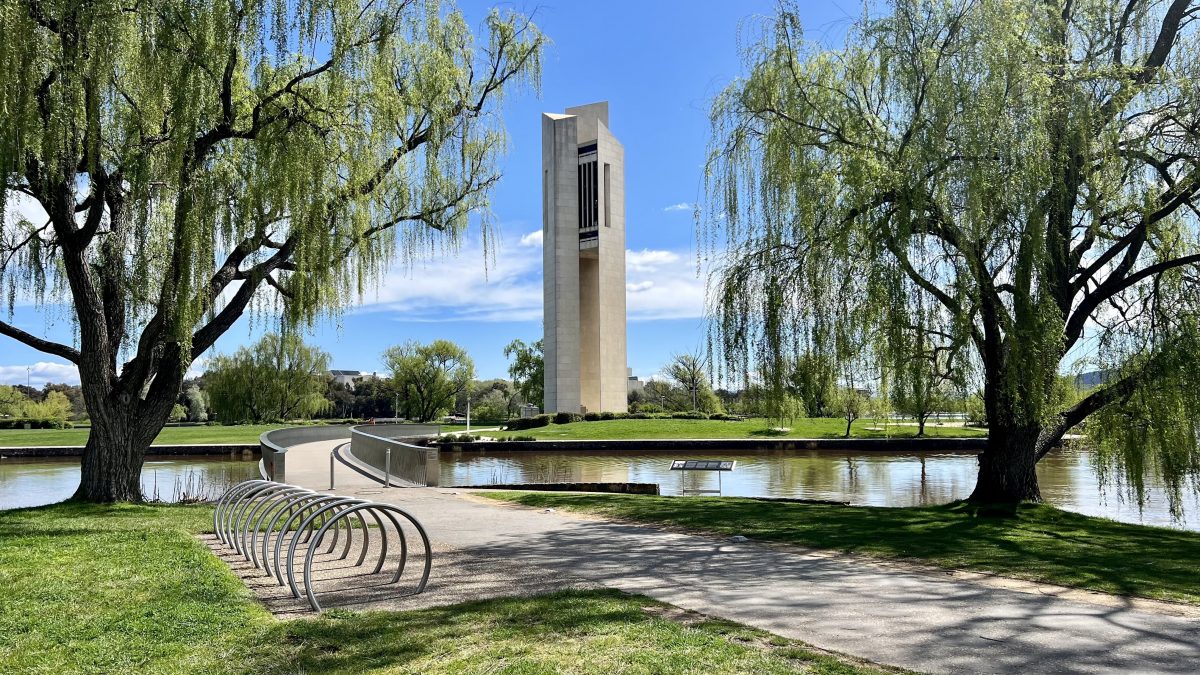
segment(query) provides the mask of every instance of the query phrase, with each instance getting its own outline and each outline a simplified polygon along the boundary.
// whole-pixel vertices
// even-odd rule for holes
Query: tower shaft
[[[543,166],[543,205],[545,408],[547,412],[627,411],[625,243],[623,148],[608,129],[608,104],[601,102],[567,109],[565,114],[545,113],[542,118]]]

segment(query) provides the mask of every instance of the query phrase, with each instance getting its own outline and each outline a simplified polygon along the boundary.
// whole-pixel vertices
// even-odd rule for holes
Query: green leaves
[[[421,421],[434,420],[447,412],[452,412],[457,395],[469,387],[474,377],[474,364],[464,349],[449,340],[438,339],[426,345],[412,341],[387,349],[383,355],[384,363],[391,372],[393,381],[402,398],[405,416]]]
[[[1151,375],[1133,367],[1145,353],[1165,355],[1200,314],[1200,213],[1190,206],[1200,200],[1200,107],[1194,84],[1200,72],[1196,27],[1181,22],[1180,3],[1114,3],[1104,0],[1044,4],[1010,0],[984,3],[896,0],[877,18],[863,17],[837,49],[805,41],[795,6],[786,2],[745,54],[747,77],[732,84],[714,100],[701,239],[716,262],[713,339],[731,376],[777,382],[802,355],[866,364],[880,376],[896,375],[910,403],[929,398],[932,370],[915,370],[923,353],[951,349],[964,353],[939,368],[960,388],[978,371],[994,437],[1037,439],[1017,452],[1040,456],[1089,415],[1149,386]],[[1129,475],[1148,469],[1198,480],[1197,464],[1178,458],[1200,456],[1195,435],[1162,420],[1178,400],[1143,418],[1158,435],[1133,433],[1121,447],[1144,448],[1161,462],[1119,461]],[[1067,357],[1087,368],[1117,370],[1131,378],[1112,391],[1072,404],[1055,392]],[[1129,426],[1113,422],[1103,425],[1116,435]],[[1156,380],[1169,383],[1183,369]]]
[[[243,347],[230,356],[217,356],[212,359],[205,375],[205,382],[210,405],[222,423],[273,422],[308,418],[331,407],[331,403],[324,397],[328,375],[329,355],[319,349],[305,345],[297,335],[268,333],[251,347]]]

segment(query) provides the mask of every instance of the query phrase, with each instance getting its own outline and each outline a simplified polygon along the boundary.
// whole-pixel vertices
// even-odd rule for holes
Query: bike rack
[[[415,593],[422,593],[427,584],[432,564],[432,549],[427,533],[416,518],[397,506],[357,498],[338,496],[267,480],[253,479],[233,486],[217,501],[213,516],[214,531],[219,542],[263,571],[281,586],[287,585],[295,599],[305,596],[314,611],[322,611],[313,586],[313,564],[316,556],[338,555],[336,560],[346,560],[357,543],[361,549],[351,568],[362,568],[372,546],[371,529],[377,528],[379,555],[367,576],[380,573],[386,565],[391,541],[395,538],[399,548],[395,571],[386,585],[400,582],[409,557],[409,541],[404,531],[406,523],[418,533],[425,562]],[[297,576],[296,560],[301,554],[304,559]],[[336,552],[343,536],[340,554]]]

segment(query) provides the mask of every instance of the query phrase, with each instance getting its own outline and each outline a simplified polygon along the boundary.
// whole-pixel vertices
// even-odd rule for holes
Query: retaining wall
[[[486,451],[525,452],[584,451],[599,453],[621,451],[677,453],[703,451],[761,451],[812,450],[841,450],[893,452],[938,451],[981,451],[986,448],[987,438],[890,438],[812,439],[782,438],[728,439],[663,439],[496,441],[465,443],[440,443],[441,451]]]

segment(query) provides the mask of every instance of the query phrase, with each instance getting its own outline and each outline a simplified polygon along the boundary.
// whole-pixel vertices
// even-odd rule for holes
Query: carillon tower
[[[565,114],[544,113],[542,118],[543,186],[545,412],[625,412],[627,408],[625,241],[623,147],[608,129],[608,102],[600,102],[566,109]]]

